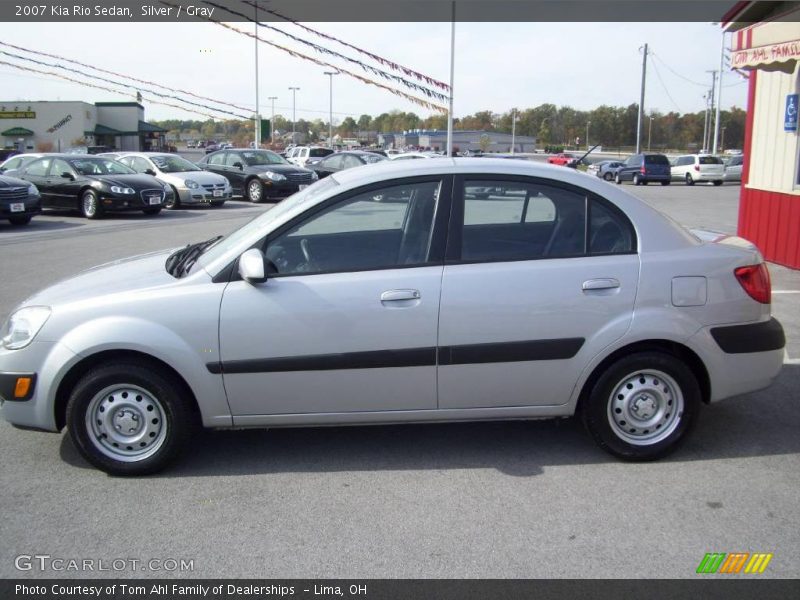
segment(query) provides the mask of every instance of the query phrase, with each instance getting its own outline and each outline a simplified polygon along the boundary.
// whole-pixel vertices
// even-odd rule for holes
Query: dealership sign
[[[744,49],[734,52],[731,63],[733,68],[744,69],[757,67],[761,65],[800,59],[800,40],[791,41],[767,46]]]
[[[0,111],[0,119],[36,119],[36,112],[30,111]]]
[[[53,133],[64,125],[68,122],[72,120],[72,115],[70,114],[65,117],[59,121],[47,130],[48,133]]]

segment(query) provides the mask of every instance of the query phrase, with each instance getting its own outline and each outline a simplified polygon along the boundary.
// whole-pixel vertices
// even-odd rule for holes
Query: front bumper
[[[35,196],[33,197],[29,196],[26,200],[19,202],[10,202],[3,201],[0,205],[0,219],[7,219],[11,217],[32,216],[42,213],[41,200],[41,196]],[[23,204],[24,208],[23,211],[12,211],[11,208],[13,204]]]
[[[214,190],[209,190],[202,187],[196,189],[178,188],[178,197],[182,205],[197,205],[221,203],[231,199],[233,196],[232,188],[229,187],[222,190],[222,196],[216,196],[213,194]]]
[[[285,198],[299,191],[301,186],[308,186],[316,182],[316,179],[309,178],[297,181],[287,180],[277,182],[264,178],[260,179],[262,183],[265,197],[270,198]]]
[[[140,211],[153,208],[163,207],[168,199],[174,195],[171,189],[169,191],[153,188],[152,190],[142,191],[138,191],[134,194],[116,194],[109,192],[100,192],[100,204],[104,210],[115,211]],[[159,202],[155,204],[150,202],[150,194],[155,195],[155,192],[159,192]]]

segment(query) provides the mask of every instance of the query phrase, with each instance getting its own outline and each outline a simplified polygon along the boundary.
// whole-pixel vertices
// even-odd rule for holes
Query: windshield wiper
[[[220,235],[205,241],[188,245],[170,255],[165,263],[165,267],[168,273],[177,278],[179,278],[186,274],[200,255],[207,249],[223,237]]]

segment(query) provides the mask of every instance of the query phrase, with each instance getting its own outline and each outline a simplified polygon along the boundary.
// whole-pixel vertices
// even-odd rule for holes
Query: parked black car
[[[35,185],[21,179],[0,175],[0,218],[8,220],[13,225],[25,225],[29,223],[33,216],[41,212],[41,199],[39,191]]]
[[[268,150],[238,149],[227,149],[208,154],[195,164],[206,170],[225,176],[230,181],[234,194],[241,194],[248,200],[256,203],[268,199],[281,199],[287,197],[317,180],[318,176],[314,171],[291,164],[278,154]]]
[[[117,161],[95,156],[70,154],[49,154],[28,164],[20,173],[20,178],[32,183],[38,188],[41,194],[43,208],[77,209],[84,217],[92,219],[98,218],[108,211],[141,211],[147,214],[158,214],[173,193],[171,188],[149,175],[139,174]]]
[[[354,150],[340,152],[330,155],[309,167],[315,171],[320,179],[334,173],[342,170],[388,160],[385,156],[373,152],[367,151]]]
[[[665,186],[670,184],[671,180],[671,166],[668,158],[664,154],[641,153],[633,155],[626,160],[623,165],[617,168],[615,176],[615,181],[618,185],[624,181],[631,181],[636,185],[645,185],[652,181],[657,181]]]

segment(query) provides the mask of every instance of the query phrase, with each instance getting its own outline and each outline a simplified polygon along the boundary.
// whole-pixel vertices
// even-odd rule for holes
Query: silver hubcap
[[[654,370],[645,370],[628,375],[616,386],[608,402],[608,417],[612,430],[618,437],[631,444],[643,446],[657,443],[668,437],[679,425],[684,407],[684,400],[680,387],[674,379],[665,373]]]
[[[83,198],[83,206],[84,214],[88,216],[94,216],[96,209],[96,198],[91,194],[86,194]]]
[[[163,444],[166,438],[168,429],[163,408],[160,402],[148,391],[135,385],[123,383],[105,388],[93,397],[86,414],[86,425],[91,441],[102,454],[117,461],[132,462],[143,460],[154,454]]]
[[[250,183],[248,190],[249,192],[249,197],[251,201],[256,202],[260,200],[262,190],[261,185],[258,181],[254,181]]]

